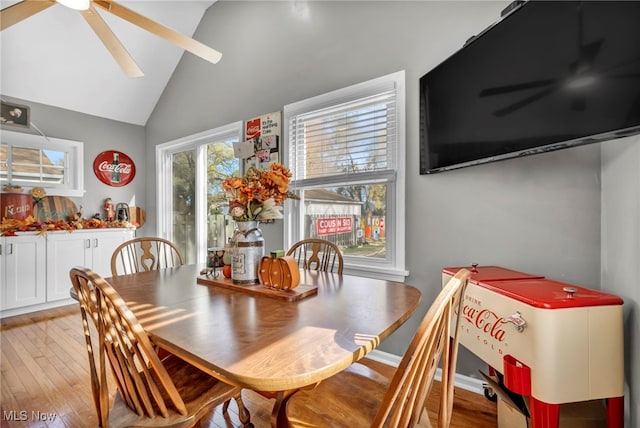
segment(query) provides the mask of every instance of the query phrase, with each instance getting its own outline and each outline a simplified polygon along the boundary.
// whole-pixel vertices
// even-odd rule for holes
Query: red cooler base
[[[531,428],[559,428],[560,412],[560,404],[551,404],[540,401],[533,397],[530,398],[531,422]],[[623,397],[614,397],[606,399],[606,414],[607,428],[624,428],[624,404]]]

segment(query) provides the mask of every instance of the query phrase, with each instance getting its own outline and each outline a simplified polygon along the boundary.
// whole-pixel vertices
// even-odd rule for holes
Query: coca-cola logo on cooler
[[[505,349],[509,344],[507,338],[507,331],[504,326],[509,322],[505,318],[499,315],[495,312],[487,308],[483,308],[482,301],[473,296],[472,290],[468,290],[464,297],[464,301],[462,309],[460,328],[461,333],[466,334],[471,341],[475,341],[477,345],[487,346],[493,351],[501,355],[505,354]]]
[[[96,157],[93,163],[93,169],[96,176],[100,181],[110,186],[119,187],[126,185],[134,179],[136,170],[135,165],[132,159],[124,153],[117,151],[110,150],[101,153]]]

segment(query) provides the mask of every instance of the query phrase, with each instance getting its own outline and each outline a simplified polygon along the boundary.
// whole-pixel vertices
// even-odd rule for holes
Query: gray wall
[[[613,243],[608,235],[601,246],[601,215],[617,197],[601,190],[601,147],[619,144],[615,141],[428,176],[418,175],[418,78],[462,46],[464,41],[498,19],[507,2],[319,2],[239,2],[221,1],[210,7],[194,37],[224,52],[223,60],[213,67],[186,53],[147,124],[147,182],[155,183],[155,145],[231,122],[282,109],[286,104],[400,70],[406,70],[407,106],[407,191],[406,222],[407,282],[421,288],[424,302],[416,315],[380,346],[382,350],[402,355],[419,319],[440,289],[440,269],[445,266],[466,265],[470,263],[495,264],[597,289],[601,287],[601,247],[606,262],[608,251],[625,253],[624,259],[638,258],[638,205],[634,211],[616,212],[615,216],[632,216],[632,238],[618,230]],[[626,297],[627,376],[634,418],[638,421],[638,362],[630,358],[638,353],[637,289],[630,276],[637,271],[637,263],[613,274],[603,271],[603,288]],[[475,377],[484,364],[467,352],[462,352],[458,372]],[[623,181],[637,196],[638,172],[616,171],[611,188]],[[282,224],[266,225],[267,241],[275,248],[282,247]],[[155,212],[154,190],[150,188],[147,203],[149,212]],[[604,219],[604,227],[620,227],[620,219]],[[463,206],[452,206],[453,201],[464,200]],[[627,247],[635,247],[635,253],[626,253]],[[627,143],[637,152],[637,142]]]
[[[625,394],[625,408],[630,410],[631,416],[629,427],[640,427],[640,286],[638,280],[640,273],[640,135],[602,145],[602,290],[619,295],[624,299],[625,351],[625,378],[630,388]]]
[[[89,217],[98,212],[104,217],[103,204],[105,198],[111,197],[114,203],[122,202],[144,208],[146,203],[146,178],[144,172],[146,166],[144,157],[145,139],[144,127],[111,120],[20,99],[3,96],[6,101],[30,106],[32,123],[47,136],[83,142],[84,152],[84,181],[86,192],[82,198],[75,197],[71,198],[77,206],[83,206],[84,217]],[[106,150],[118,150],[128,155],[136,164],[137,172],[133,182],[122,187],[111,187],[99,181],[93,171],[93,162],[97,155]],[[33,128],[27,129],[3,125],[2,130],[40,134]],[[146,224],[140,229],[141,233],[147,228]]]

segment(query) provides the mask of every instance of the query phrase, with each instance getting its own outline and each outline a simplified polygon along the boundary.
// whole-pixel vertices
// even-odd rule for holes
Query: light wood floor
[[[87,357],[79,310],[76,305],[3,319],[0,324],[0,369],[1,373],[0,396],[0,427],[67,427],[72,428],[96,426],[97,422],[91,396]],[[496,428],[496,406],[480,395],[462,390],[456,390],[452,428]],[[273,402],[251,391],[244,391],[244,400],[251,413],[251,419],[256,428],[268,428]],[[227,427],[240,427],[233,401],[228,417],[223,417],[220,407],[201,425],[206,428]],[[438,388],[436,384],[428,407],[431,413],[436,412]],[[369,361],[370,365],[385,374],[394,373],[392,367]]]

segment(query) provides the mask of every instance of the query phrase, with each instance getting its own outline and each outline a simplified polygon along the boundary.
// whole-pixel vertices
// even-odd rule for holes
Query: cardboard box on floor
[[[562,404],[560,408],[560,415],[559,428],[606,428],[606,417],[604,400],[594,400],[582,402]],[[531,428],[531,420],[516,404],[504,388],[497,383],[492,377],[482,373],[489,386],[497,395],[497,428]],[[526,396],[524,399],[527,410],[529,401]]]

